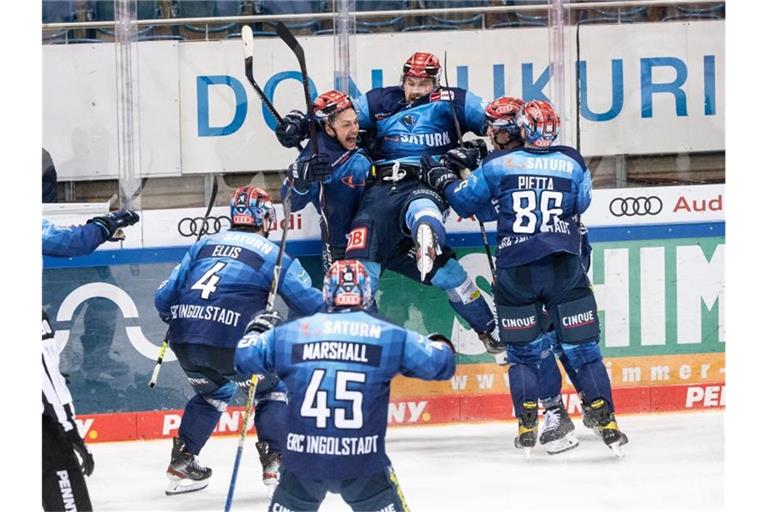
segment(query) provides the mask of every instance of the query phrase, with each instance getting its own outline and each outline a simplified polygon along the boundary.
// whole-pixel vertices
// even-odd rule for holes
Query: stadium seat
[[[357,32],[362,33],[363,28],[368,29],[368,32],[379,31],[398,31],[402,29],[405,24],[403,15],[389,18],[356,18],[356,24]],[[376,11],[401,10],[407,10],[408,0],[357,0],[355,3],[355,12]]]
[[[88,2],[91,17],[93,21],[115,21],[115,16],[114,3],[110,1],[105,1],[93,0]],[[157,1],[153,0],[137,0],[137,7],[136,18],[140,20],[153,19],[157,19],[161,17],[161,11]],[[155,30],[155,26],[143,26],[136,31],[139,38],[154,34]],[[114,29],[98,28],[96,32],[109,38],[115,38]]]
[[[668,11],[666,15],[662,19],[662,21],[708,20],[716,20],[725,18],[725,5],[721,3],[719,4],[691,4],[683,6],[676,6]]]
[[[220,16],[237,16],[242,14],[244,6],[242,1],[238,0],[176,0],[173,5],[172,13],[175,18],[210,18]],[[238,23],[230,22],[229,23],[187,24],[182,25],[183,35],[190,39],[208,38],[212,35],[216,37],[226,37],[229,33],[239,33],[240,29]]]
[[[452,25],[458,28],[482,28],[483,24],[483,14],[466,14],[458,12],[456,14],[428,15],[426,24],[435,24],[441,26],[448,25]],[[490,5],[489,0],[419,0],[419,6],[423,9],[453,8],[482,7]]]
[[[265,15],[297,14],[308,13],[320,13],[325,11],[326,5],[326,0],[259,0],[257,8],[257,13]],[[321,24],[319,20],[309,20],[305,21],[285,21],[284,23],[294,34],[299,33],[308,33],[312,34],[321,29]],[[268,22],[269,26],[275,27],[277,22]]]
[[[630,23],[647,21],[647,11],[645,6],[626,8],[615,8],[611,9],[599,8],[592,9],[586,12],[579,21],[579,24],[613,24]]]
[[[427,25],[422,25],[410,26],[403,28],[402,32],[432,31],[455,30],[459,29],[456,25],[447,25],[429,24]]]
[[[313,35],[331,35],[335,32],[334,31],[333,29],[321,29],[314,33]],[[364,27],[361,27],[357,26],[355,32],[357,34],[370,34],[371,32],[370,30]]]
[[[72,1],[48,0],[43,0],[42,5],[42,23],[65,23],[75,21],[75,15],[74,4]],[[67,30],[56,30],[54,31],[44,31],[42,37],[43,43],[65,43],[69,35]]]

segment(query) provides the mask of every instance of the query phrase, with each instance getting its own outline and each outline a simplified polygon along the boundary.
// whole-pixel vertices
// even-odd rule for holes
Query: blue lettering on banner
[[[533,63],[522,63],[522,97],[523,101],[538,100],[550,101],[548,97],[544,94],[543,89],[548,83],[550,78],[550,65],[546,68],[535,82],[533,80]]]
[[[456,87],[463,89],[468,89],[468,66],[457,66],[456,68],[457,78],[456,83]]]
[[[704,109],[705,115],[716,115],[716,103],[715,56],[713,55],[704,55],[704,90],[705,94]]]
[[[300,72],[296,71],[284,71],[276,74],[267,81],[263,89],[265,96],[272,102],[274,102],[274,94],[277,87],[283,81],[292,79],[302,83],[302,76]],[[265,105],[262,105],[262,111],[265,121],[270,128],[274,131],[277,126],[277,121]],[[311,78],[307,76],[308,80],[309,95],[312,102],[317,96],[317,90],[315,85]]]
[[[245,90],[241,82],[234,77],[226,75],[219,75],[209,76],[203,75],[197,77],[197,98],[198,114],[197,118],[198,132],[198,137],[225,136],[230,135],[240,129],[244,122],[247,112],[247,98]],[[209,88],[213,85],[220,85],[229,87],[234,94],[235,104],[235,111],[234,116],[230,123],[225,126],[216,127],[210,126],[209,107]]]
[[[683,117],[687,116],[686,94],[681,88],[687,78],[687,67],[683,61],[674,57],[658,57],[656,58],[641,58],[640,62],[641,66],[641,118],[648,118],[653,116],[653,111],[652,98],[654,94],[661,93],[669,93],[673,95],[675,100],[676,113],[678,117]],[[676,73],[676,77],[672,82],[664,83],[653,83],[653,69],[657,67],[672,67]]]
[[[611,89],[611,106],[607,111],[600,113],[593,112],[588,105],[588,91],[587,66],[585,61],[578,61],[578,71],[581,83],[580,94],[580,110],[581,114],[586,120],[598,122],[608,121],[617,117],[622,110],[624,102],[623,63],[622,59],[612,59],[611,64],[611,80],[612,84]]]
[[[504,64],[493,64],[493,84],[494,98],[499,98],[505,95],[505,82],[504,84],[505,77]]]

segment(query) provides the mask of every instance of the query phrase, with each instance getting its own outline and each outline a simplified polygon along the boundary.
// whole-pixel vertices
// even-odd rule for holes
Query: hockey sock
[[[561,399],[562,377],[559,368],[557,367],[556,358],[550,349],[541,353],[546,355],[541,361],[538,372],[539,384],[539,394],[543,407],[548,408],[557,405]]]
[[[260,442],[267,442],[271,450],[282,454],[283,450],[282,441],[286,433],[286,418],[288,410],[287,405],[284,401],[274,400],[266,400],[258,404],[254,416],[254,422]]]
[[[211,435],[221,415],[225,411],[237,388],[235,384],[229,382],[215,391],[204,396],[196,394],[186,405],[179,430],[179,438],[185,442],[187,450],[194,455],[198,455]]]
[[[608,403],[610,411],[614,411],[610,381],[603,360],[600,359],[586,364],[581,367],[578,372],[578,379],[581,384],[583,393],[587,401],[591,402],[598,398],[604,399]]]
[[[514,364],[508,368],[510,391],[514,407],[515,416],[519,418],[523,410],[522,405],[523,402],[530,401],[538,403],[538,398],[539,394],[537,380],[538,382],[538,371],[535,365],[527,364]]]
[[[562,353],[558,353],[558,358],[569,379],[573,385],[577,393],[581,394],[582,390],[576,370],[573,367],[567,357],[565,357]]]
[[[451,258],[440,268],[436,271],[431,281],[432,285],[444,290],[448,296],[449,303],[456,313],[468,323],[474,331],[479,333],[493,330],[495,323],[493,313],[477,287],[460,264],[455,259]]]

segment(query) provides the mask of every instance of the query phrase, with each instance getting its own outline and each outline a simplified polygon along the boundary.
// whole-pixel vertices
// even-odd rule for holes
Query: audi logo
[[[613,199],[609,206],[610,213],[617,217],[627,216],[628,217],[634,216],[657,215],[662,211],[663,203],[661,199],[657,196],[650,196],[648,197],[643,196],[639,197],[619,198]]]
[[[225,229],[231,225],[229,217],[225,216],[216,217],[210,216],[208,217],[194,217],[196,218],[185,217],[180,220],[177,227],[179,234],[185,237],[202,236],[208,234],[215,234],[220,232],[223,226]]]

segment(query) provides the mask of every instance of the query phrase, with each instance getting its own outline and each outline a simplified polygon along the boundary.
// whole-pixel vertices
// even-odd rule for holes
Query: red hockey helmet
[[[549,147],[554,141],[559,133],[560,121],[559,117],[550,103],[542,100],[532,100],[525,103],[518,112],[516,119],[516,123],[518,127],[523,129],[523,140],[536,147]]]
[[[333,263],[325,275],[323,287],[323,296],[328,310],[354,308],[354,309],[365,308],[371,303],[372,298],[371,281],[363,264],[356,260],[340,260]]]
[[[486,107],[485,112],[487,124],[492,127],[505,130],[513,134],[517,132],[516,117],[520,108],[525,104],[521,99],[512,97],[500,97],[493,101]]]
[[[350,108],[354,108],[352,100],[349,96],[336,90],[330,90],[318,96],[315,100],[313,106],[314,115],[321,121],[328,119]]]
[[[406,61],[403,67],[403,71],[401,81],[404,81],[406,77],[423,78],[434,78],[436,87],[440,80],[441,66],[439,59],[434,54],[426,52],[416,52]]]
[[[233,226],[247,226],[262,227],[266,221],[267,232],[271,228],[276,216],[274,207],[267,192],[259,187],[251,186],[239,187],[234,193],[230,203],[231,220]]]

